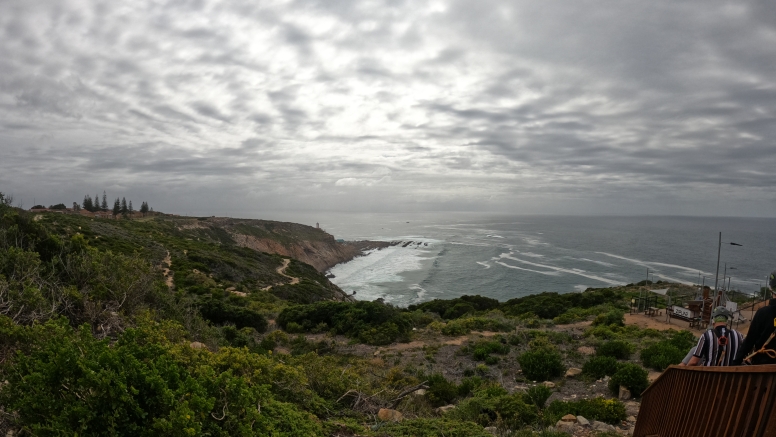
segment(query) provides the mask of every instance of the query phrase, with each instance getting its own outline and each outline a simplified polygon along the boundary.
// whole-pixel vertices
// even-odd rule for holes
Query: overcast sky
[[[698,0],[448,1],[342,1],[180,0],[176,1],[0,0],[0,191],[12,194],[26,206],[77,201],[105,190],[111,200],[120,195],[168,212],[253,217],[299,210],[382,211],[466,210],[522,213],[776,215],[776,2],[771,0],[733,1]]]

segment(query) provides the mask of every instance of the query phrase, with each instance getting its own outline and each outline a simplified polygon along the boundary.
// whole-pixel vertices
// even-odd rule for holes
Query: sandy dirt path
[[[173,276],[170,274],[171,260],[171,256],[168,250],[162,265],[162,269],[165,280],[165,282],[170,290],[172,290],[174,286]]]
[[[290,265],[291,259],[283,259],[283,265],[277,268],[276,271],[279,274],[291,280],[290,285],[297,285],[301,280],[297,277],[293,277],[286,274],[285,272],[289,265]],[[272,285],[267,287],[263,288],[264,292],[269,290],[273,287]],[[277,286],[285,285],[286,284],[280,283],[273,285]]]

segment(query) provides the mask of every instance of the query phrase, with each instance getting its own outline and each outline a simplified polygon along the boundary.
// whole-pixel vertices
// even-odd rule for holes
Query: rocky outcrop
[[[237,245],[268,253],[273,253],[294,258],[311,265],[322,273],[337,264],[349,261],[370,249],[386,247],[392,244],[387,242],[357,241],[353,242],[336,242],[332,236],[331,241],[323,240],[310,241],[306,240],[300,240],[289,242],[283,242],[268,238],[262,238],[251,235],[232,233],[231,236]]]

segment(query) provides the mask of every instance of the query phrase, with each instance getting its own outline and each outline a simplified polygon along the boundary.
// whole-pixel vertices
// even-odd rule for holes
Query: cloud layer
[[[0,4],[0,187],[28,204],[74,201],[99,191],[148,200],[164,211],[259,216],[264,211],[331,209],[350,210],[475,210],[566,213],[640,213],[752,215],[776,214],[776,4],[762,1],[657,0],[652,2],[589,0],[557,3],[520,1],[243,1],[188,0],[115,2],[92,0],[22,1],[4,0]]]

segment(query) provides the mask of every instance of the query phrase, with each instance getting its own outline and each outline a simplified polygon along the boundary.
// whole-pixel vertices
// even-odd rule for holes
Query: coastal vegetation
[[[647,368],[661,368],[679,361],[694,340],[691,333],[645,329],[623,324],[623,313],[639,286],[613,287],[569,294],[543,293],[502,302],[475,294],[399,308],[380,302],[354,301],[316,269],[298,260],[238,245],[233,223],[222,227],[212,220],[158,215],[132,221],[102,220],[72,215],[28,213],[0,201],[0,382],[0,434],[51,436],[55,435],[290,436],[479,436],[501,435],[558,437],[566,435],[553,427],[563,415],[572,414],[627,428],[628,405],[612,397],[623,385],[637,397],[647,384]],[[307,237],[329,241],[316,229],[261,226],[250,231],[286,245]],[[402,413],[387,420],[378,419],[380,408]],[[564,376],[568,368],[582,368],[579,376]]]

